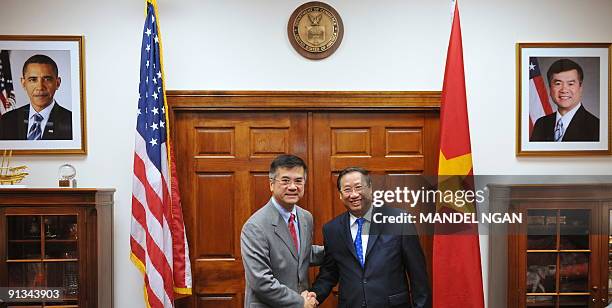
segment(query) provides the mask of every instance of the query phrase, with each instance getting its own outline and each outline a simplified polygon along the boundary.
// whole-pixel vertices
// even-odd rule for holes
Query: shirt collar
[[[296,206],[294,205],[291,211],[287,211],[284,207],[279,204],[278,203],[272,195],[271,200],[271,201],[276,209],[277,209],[284,220],[287,223],[290,217],[290,214],[294,214],[297,221],[297,213]]]
[[[33,116],[37,113],[43,117],[43,120],[48,120],[50,113],[53,108],[55,104],[55,101],[53,101],[53,102],[43,109],[42,111],[38,112],[33,108],[31,104],[30,105],[29,111],[29,115],[28,119],[32,119]]]
[[[367,212],[363,215],[363,217],[367,222],[371,222],[372,212],[373,205],[370,205],[370,207]],[[349,211],[349,225],[353,225],[356,221],[359,218],[350,213]]]
[[[564,130],[566,130],[570,123],[573,117],[580,107],[581,106],[581,102],[579,102],[575,107],[562,116],[561,115],[557,110],[556,115],[555,128],[559,120],[561,120],[563,124]]]

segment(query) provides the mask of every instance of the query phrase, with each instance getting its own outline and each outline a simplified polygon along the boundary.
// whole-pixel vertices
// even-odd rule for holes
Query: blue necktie
[[[364,257],[362,245],[362,228],[365,221],[365,219],[363,218],[358,218],[356,221],[358,225],[358,228],[354,243],[356,253],[362,268],[364,267]]]
[[[563,123],[561,119],[559,119],[556,126],[554,133],[554,140],[557,141],[561,141],[562,137],[563,137],[564,131]]]
[[[34,120],[34,124],[31,127],[28,133],[27,139],[30,140],[37,140],[41,139],[42,133],[41,124],[41,120],[42,122],[43,118],[40,114],[36,113],[35,113],[32,118]]]

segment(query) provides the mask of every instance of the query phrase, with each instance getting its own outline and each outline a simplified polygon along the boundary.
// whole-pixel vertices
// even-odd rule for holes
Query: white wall
[[[342,16],[345,27],[344,41],[331,58],[316,62],[302,58],[292,49],[287,39],[286,24],[291,12],[304,1],[240,0],[215,1],[183,0],[158,0],[168,89],[264,90],[441,90],[450,24],[450,0],[414,1],[385,0],[371,1],[328,1]],[[0,4],[0,27],[2,34],[50,34],[85,35],[88,156],[22,156],[17,162],[29,165],[31,174],[24,183],[30,186],[56,186],[57,166],[66,162],[76,165],[80,187],[112,187],[117,189],[115,197],[115,307],[143,307],[141,277],[128,259],[133,143],[139,72],[140,41],[144,22],[144,0],[79,1],[3,0]],[[473,154],[476,174],[612,174],[612,159],[608,157],[554,158],[516,158],[514,154],[515,132],[515,42],[612,42],[612,0],[540,0],[489,1],[461,0],[460,6]]]

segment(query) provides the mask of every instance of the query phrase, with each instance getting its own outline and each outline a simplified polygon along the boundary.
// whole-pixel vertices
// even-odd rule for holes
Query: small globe
[[[59,167],[59,169],[58,174],[61,179],[69,180],[73,179],[76,175],[76,171],[75,167],[69,164],[64,164]]]

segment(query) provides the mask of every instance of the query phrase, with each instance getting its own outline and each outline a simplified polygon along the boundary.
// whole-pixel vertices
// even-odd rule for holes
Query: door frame
[[[175,117],[177,113],[198,111],[204,112],[208,111],[221,112],[225,111],[248,112],[308,112],[308,127],[312,127],[313,113],[338,112],[412,112],[424,114],[431,118],[439,118],[441,99],[441,91],[225,91],[203,90],[167,90],[166,94],[168,109],[168,117],[171,125],[175,123]],[[424,167],[426,173],[436,174],[438,149],[436,147],[424,155],[436,157]],[[312,166],[314,162],[313,149],[309,147],[307,165]],[[433,133],[423,136],[425,139],[438,138],[439,134],[434,125]],[[309,198],[307,208],[314,209],[314,198]],[[170,131],[169,138],[176,138],[181,133],[176,131]],[[313,133],[309,128],[307,138],[310,144],[313,140]],[[313,191],[313,182],[309,181],[308,191]],[[188,240],[194,240],[189,238],[191,234],[187,233]],[[425,251],[428,247],[423,247]]]

